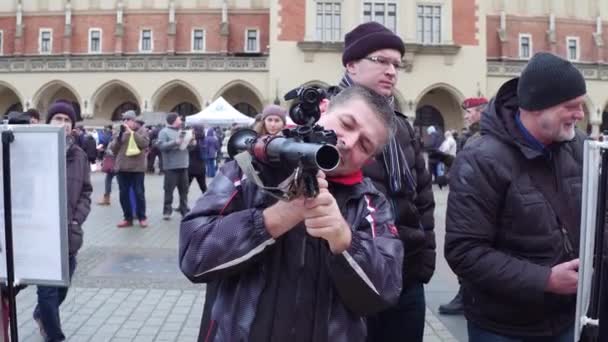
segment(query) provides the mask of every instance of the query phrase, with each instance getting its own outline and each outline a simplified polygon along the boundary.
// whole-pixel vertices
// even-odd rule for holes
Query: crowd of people
[[[459,279],[460,287],[455,299],[439,308],[441,314],[464,314],[471,342],[552,342],[573,341],[578,274],[584,133],[575,128],[582,118],[586,85],[582,74],[568,61],[549,53],[536,53],[520,76],[505,83],[493,99],[468,98],[462,104],[466,129],[459,132],[429,126],[419,135],[405,115],[395,110],[393,95],[406,47],[401,38],[376,21],[359,25],[346,35],[342,61],[344,72],[336,91],[320,102],[320,125],[336,133],[341,162],[334,170],[317,173],[318,196],[281,201],[259,188],[236,161],[226,160],[226,142],[230,134],[214,128],[194,127],[189,133],[178,114],[168,113],[164,127],[146,127],[133,110],[124,113],[118,129],[107,127],[94,138],[76,124],[74,109],[65,100],[52,104],[46,115],[46,123],[64,127],[67,139],[70,277],[76,268],[76,255],[83,242],[82,226],[91,208],[90,163],[101,158],[106,175],[105,194],[99,203],[109,206],[112,178],[118,179],[123,219],[116,227],[148,226],[144,182],[146,172],[155,172],[155,158],[164,177],[163,219],[172,220],[175,187],[179,195],[179,268],[193,282],[207,284],[199,341],[423,341],[426,309],[425,287],[435,272],[436,250],[433,183],[449,187],[444,252],[446,260]],[[39,286],[35,317],[47,341],[63,341],[58,307],[65,298],[68,288]],[[257,117],[253,129],[260,135],[281,135],[286,127],[287,109],[269,104]],[[277,187],[288,175],[263,163],[256,163],[257,175],[267,186]],[[188,191],[194,178],[203,194],[192,210],[188,205]]]

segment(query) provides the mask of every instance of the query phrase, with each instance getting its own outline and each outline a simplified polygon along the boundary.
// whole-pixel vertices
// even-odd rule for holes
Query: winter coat
[[[215,131],[211,128],[207,130],[207,133],[205,137],[205,146],[204,144],[205,158],[208,159],[214,159],[217,157],[217,153],[220,148],[219,140],[218,139],[215,135]]]
[[[115,169],[119,172],[146,172],[146,163],[147,163],[145,150],[149,144],[149,140],[147,130],[143,127],[132,133],[126,132],[122,134],[116,134],[116,136],[111,143],[109,148],[111,149],[115,158]],[[128,142],[131,134],[134,134],[134,138],[137,145],[141,151],[138,155],[126,157],[126,151],[128,146]]]
[[[181,130],[173,127],[165,127],[159,132],[156,144],[162,154],[163,166],[163,170],[171,170],[188,168],[189,162],[189,154],[187,149],[181,150],[180,145],[177,141],[180,135]]]
[[[364,175],[372,180],[375,187],[387,197],[395,213],[395,223],[398,229],[400,237],[404,244],[405,258],[403,265],[403,273],[404,287],[417,282],[428,283],[434,272],[436,255],[435,249],[436,247],[434,229],[434,212],[435,204],[432,189],[431,177],[426,167],[419,142],[416,138],[412,127],[403,114],[396,112],[395,116],[396,122],[396,134],[397,140],[403,151],[404,159],[408,166],[414,182],[415,191],[410,191],[405,183],[401,192],[391,195],[389,189],[389,179],[383,155],[380,154],[363,168]]]
[[[180,232],[179,259],[182,272],[193,282],[210,282],[216,292],[214,300],[207,299],[206,305],[212,305],[210,322],[202,322],[210,330],[201,332],[206,341],[347,341],[365,341],[366,325],[363,316],[371,314],[395,304],[401,290],[401,263],[403,256],[403,248],[392,223],[390,206],[369,180],[350,186],[331,183],[330,188],[352,230],[352,245],[339,255],[332,254],[325,240],[309,237],[302,223],[274,240],[264,226],[263,209],[275,203],[276,199],[258,189],[255,184],[244,178],[235,162],[231,161],[225,164],[206,192],[193,209],[182,221]]]
[[[458,151],[461,151],[466,145],[466,144],[475,140],[480,137],[481,133],[480,132],[480,125],[477,121],[477,123],[475,123],[470,126],[468,131],[464,134],[462,136],[459,140],[458,145]]]
[[[69,144],[66,156],[67,201],[68,231],[68,246],[70,255],[76,255],[83,243],[83,234],[82,225],[85,221],[90,211],[91,195],[93,190],[90,179],[90,167],[86,153],[80,147],[75,144]]]
[[[444,141],[439,148],[439,151],[447,154],[451,156],[455,156],[457,151],[457,144],[454,138],[450,136],[444,140]]]
[[[202,138],[196,138],[196,144],[188,147],[189,151],[189,165],[188,174],[196,176],[199,175],[205,175],[206,171],[205,172],[204,153],[204,137]]]
[[[499,334],[519,336],[549,336],[559,334],[574,323],[576,295],[558,295],[544,292],[552,266],[577,258],[580,232],[582,171],[584,134],[577,130],[574,140],[550,145],[545,152],[533,148],[517,125],[515,117],[519,107],[516,92],[518,79],[514,79],[503,85],[482,116],[480,138],[470,141],[457,157],[452,169],[446,220],[445,256],[450,266],[462,281],[466,319],[476,325]]]

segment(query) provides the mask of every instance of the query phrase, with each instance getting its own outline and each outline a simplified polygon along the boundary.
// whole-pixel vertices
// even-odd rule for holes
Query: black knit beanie
[[[375,51],[383,49],[393,49],[399,51],[402,57],[405,52],[405,47],[401,38],[381,24],[372,21],[359,25],[345,35],[345,47],[342,58],[344,67],[348,62],[360,60]]]
[[[76,121],[76,114],[73,105],[69,102],[65,100],[57,100],[50,106],[47,112],[46,119],[46,123],[49,124],[53,116],[57,114],[64,114],[70,117],[72,128],[74,128]]]
[[[519,79],[517,90],[520,108],[531,111],[546,109],[581,96],[586,94],[586,83],[580,71],[570,62],[550,53],[541,52],[534,55],[523,71]]]

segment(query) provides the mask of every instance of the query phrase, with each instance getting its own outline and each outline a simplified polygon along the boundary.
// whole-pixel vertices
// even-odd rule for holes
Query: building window
[[[441,44],[441,11],[442,9],[440,5],[417,5],[417,39],[420,44]]]
[[[257,29],[248,29],[246,30],[245,39],[245,52],[258,52],[260,51],[259,42],[259,30]]]
[[[50,29],[40,29],[39,34],[39,53],[42,54],[50,54],[52,51],[52,30]]]
[[[316,39],[320,41],[337,41],[341,40],[341,4],[337,2],[317,2],[316,29]]]
[[[363,22],[375,21],[383,25],[392,31],[396,32],[397,23],[396,22],[397,5],[395,1],[383,0],[385,1],[372,1],[363,3]]]
[[[530,34],[520,34],[519,37],[519,58],[524,59],[528,59],[531,57],[532,51],[532,39]]]
[[[89,29],[89,53],[101,53],[102,51],[101,47],[102,37],[102,33],[101,29],[97,28],[93,28]]]
[[[143,29],[145,30],[141,30],[140,43],[140,52],[152,52],[153,50],[153,37],[152,30],[148,29]]]
[[[567,37],[566,42],[567,40],[567,55],[569,60],[572,61],[579,61],[580,57],[579,40],[580,42],[579,37]]]
[[[193,29],[192,34],[192,51],[195,52],[203,52],[205,49],[205,31],[202,29]]]

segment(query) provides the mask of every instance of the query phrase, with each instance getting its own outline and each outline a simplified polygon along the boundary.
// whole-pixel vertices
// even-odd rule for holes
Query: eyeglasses
[[[367,56],[369,57],[364,57],[364,59],[371,61],[384,67],[388,67],[391,65],[397,70],[403,70],[405,69],[405,65],[402,61],[398,61],[392,60],[391,59],[380,56]]]

